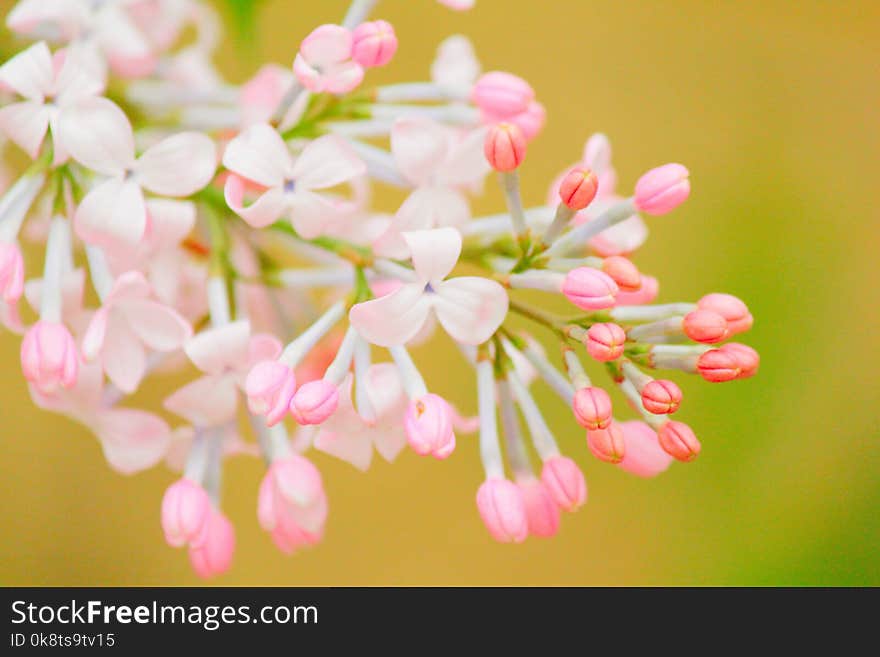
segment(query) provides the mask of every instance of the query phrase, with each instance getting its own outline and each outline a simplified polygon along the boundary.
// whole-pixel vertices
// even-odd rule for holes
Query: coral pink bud
[[[290,403],[290,411],[296,421],[302,425],[315,425],[320,424],[327,420],[337,408],[339,399],[339,392],[337,386],[323,379],[318,379],[302,385],[296,392]]]
[[[521,490],[513,483],[505,479],[492,477],[486,480],[478,490],[476,498],[479,513],[483,521],[493,538],[500,542],[522,542],[528,536],[528,523],[526,506]]]
[[[654,277],[642,274],[641,277],[641,286],[638,291],[632,292],[628,292],[623,290],[616,296],[616,305],[620,306],[633,305],[641,305],[653,302],[657,297],[659,293],[659,281]]]
[[[738,343],[728,343],[721,346],[720,350],[733,355],[736,359],[741,370],[738,378],[742,379],[754,376],[757,372],[760,361],[760,357],[757,351],[746,345]]]
[[[679,408],[683,396],[681,390],[673,381],[662,380],[654,380],[645,385],[641,392],[641,399],[644,406],[647,411],[653,414],[670,414],[676,412]]]
[[[598,188],[598,179],[595,173],[590,169],[578,166],[570,170],[564,177],[559,188],[559,198],[570,210],[579,211],[587,207],[595,198]]]
[[[516,483],[521,493],[525,506],[528,530],[529,534],[542,537],[550,537],[557,533],[560,521],[560,510],[549,491],[543,482],[531,476]]]
[[[617,466],[621,469],[635,475],[643,477],[653,477],[665,471],[673,460],[672,456],[665,451],[660,445],[657,433],[643,421],[628,421],[620,424],[626,447],[626,452],[624,458]]]
[[[689,172],[683,165],[672,163],[651,170],[644,174],[638,181],[635,188],[635,204],[638,209],[652,215],[660,215],[670,212],[686,200],[690,194]]]
[[[687,462],[695,459],[700,452],[701,446],[692,429],[685,423],[674,421],[666,421],[658,431],[658,441],[664,451],[679,461]]]
[[[24,287],[24,270],[22,254],[18,246],[14,244],[0,242],[0,298],[8,304],[12,304],[18,301],[22,295]]]
[[[491,117],[508,118],[528,110],[530,104],[534,99],[534,90],[526,81],[515,75],[506,72],[494,71],[483,74],[477,81],[472,90],[471,99],[483,113]]]
[[[691,339],[697,342],[711,344],[723,341],[728,335],[728,324],[724,317],[716,312],[709,310],[698,310],[686,314],[682,323],[682,327],[686,335]]]
[[[720,349],[712,349],[702,354],[697,361],[697,369],[700,374],[706,381],[713,382],[725,382],[733,380],[739,377],[741,373],[741,368],[738,359],[734,353]]]
[[[506,120],[517,125],[522,131],[527,141],[533,140],[542,130],[546,121],[546,111],[543,105],[533,100],[525,111],[511,117],[507,117]]]
[[[519,167],[525,157],[526,147],[526,140],[520,128],[512,123],[500,123],[490,127],[486,135],[484,146],[484,155],[492,168],[500,172],[510,172]]]
[[[197,543],[202,537],[211,512],[211,502],[205,490],[198,484],[187,478],[183,478],[169,486],[164,495],[161,506],[161,522],[166,541],[171,547],[181,547],[189,543]]]
[[[266,416],[267,425],[271,426],[282,420],[287,413],[296,388],[296,381],[293,371],[283,363],[273,360],[266,360],[258,363],[252,368],[247,377],[245,384],[245,391],[248,398],[248,407],[253,414]]]
[[[352,58],[362,66],[367,68],[384,66],[390,62],[398,47],[398,40],[392,25],[388,22],[383,20],[377,20],[360,24],[353,32],[353,41]]]
[[[27,331],[21,346],[21,364],[25,378],[42,392],[48,394],[54,392],[59,385],[66,388],[72,387],[76,382],[78,370],[78,352],[72,336],[64,325],[40,320]]]
[[[209,578],[226,572],[230,567],[235,548],[235,535],[234,528],[224,514],[212,508],[209,513],[203,538],[199,543],[190,547],[189,554],[191,564],[197,575],[203,578]]]
[[[612,278],[618,286],[621,291],[628,292],[634,292],[639,290],[642,285],[642,277],[637,267],[628,258],[621,256],[610,256],[604,259],[602,266],[602,271]]]
[[[562,509],[570,512],[574,511],[585,503],[587,498],[587,486],[583,475],[581,471],[573,460],[564,456],[554,456],[547,459],[544,463],[541,475],[542,481],[558,506]]]
[[[417,399],[410,402],[404,417],[404,427],[408,442],[414,451],[420,455],[432,455],[440,459],[448,457],[455,448],[455,436],[453,430],[453,414],[450,405],[441,397],[435,394],[429,393]]]
[[[566,297],[576,306],[584,310],[600,310],[612,307],[615,302],[615,298],[620,290],[612,278],[603,272],[590,267],[579,267],[572,270],[566,275],[563,285],[562,290]]]
[[[625,443],[622,431],[617,423],[611,422],[606,429],[587,430],[587,441],[588,447],[595,457],[606,462],[613,463],[618,463],[625,457]]]
[[[744,302],[732,295],[721,293],[713,293],[705,296],[697,302],[698,309],[713,311],[724,317],[728,324],[729,336],[749,330],[753,324],[753,318]]]
[[[604,389],[596,387],[584,387],[575,392],[572,405],[575,417],[580,425],[590,430],[607,428],[611,421],[612,407],[610,398]]]
[[[599,323],[591,326],[584,342],[588,352],[596,361],[607,362],[615,360],[623,354],[626,337],[625,331],[615,323]]]

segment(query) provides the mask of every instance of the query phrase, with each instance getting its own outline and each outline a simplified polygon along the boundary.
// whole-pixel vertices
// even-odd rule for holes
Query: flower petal
[[[201,371],[214,375],[218,375],[228,370],[236,370],[246,366],[248,360],[250,336],[250,323],[246,320],[240,320],[216,328],[212,328],[201,332],[188,340],[184,347],[188,357]]]
[[[146,371],[146,353],[143,346],[130,326],[118,312],[111,312],[107,325],[105,337],[101,351],[101,359],[102,365],[110,381],[126,394],[131,394],[136,390]]]
[[[400,231],[409,231],[439,227],[450,226],[459,227],[466,223],[471,217],[470,208],[467,200],[461,193],[446,187],[433,186],[429,187],[418,187],[406,198],[395,215],[395,224]]]
[[[248,206],[244,206],[244,198],[245,184],[244,179],[232,173],[227,177],[224,187],[224,194],[227,205],[238,215],[251,226],[255,228],[262,228],[271,224],[278,220],[285,211],[287,203],[286,196],[281,187],[271,187]]]
[[[194,203],[187,201],[179,201],[167,199],[152,198],[146,201],[146,205],[149,222],[148,240],[151,245],[156,248],[176,246],[192,231],[196,220],[196,212]]]
[[[484,126],[470,131],[454,142],[450,149],[449,154],[438,171],[439,178],[445,184],[458,187],[480,188],[484,178],[489,172],[491,168],[484,154],[484,143],[487,130]]]
[[[451,337],[464,344],[477,345],[489,339],[502,323],[507,313],[509,300],[506,290],[498,283],[489,279],[478,277],[461,277],[445,281],[437,286],[434,301],[434,308],[439,322]]]
[[[205,135],[197,132],[184,132],[167,138],[152,146],[138,159],[135,169],[143,187],[157,194],[168,196],[187,196],[205,187],[212,180],[217,164],[216,147],[211,139]]]
[[[76,161],[94,171],[108,175],[118,175],[131,168],[134,163],[135,148],[132,128],[126,115],[115,103],[103,97],[87,97],[67,107],[60,113],[56,138],[61,139],[65,148]]]
[[[447,155],[450,139],[450,130],[433,120],[422,118],[400,118],[393,124],[390,138],[392,155],[401,174],[415,185],[427,184]]]
[[[127,300],[119,304],[119,311],[123,313],[131,328],[140,340],[153,350],[165,352],[175,350],[181,347],[192,335],[192,330],[188,322],[173,309],[161,303],[147,299]]]
[[[109,308],[103,307],[95,312],[90,321],[81,343],[81,350],[83,357],[87,362],[96,359],[101,351],[105,340],[109,317]]]
[[[52,56],[46,43],[40,41],[12,57],[0,67],[0,83],[4,84],[20,95],[30,100],[42,102],[47,94],[51,92],[54,75]]]
[[[164,400],[164,408],[190,421],[194,426],[211,427],[227,423],[236,417],[238,392],[234,382],[229,376],[203,376],[177,390]]]
[[[419,284],[407,284],[386,296],[357,304],[351,308],[349,315],[350,322],[360,334],[370,343],[383,347],[401,345],[418,333],[427,318],[431,305],[423,291],[423,286]]]
[[[360,85],[364,76],[364,69],[360,64],[354,61],[345,61],[345,62],[334,64],[324,69],[322,78],[324,89],[327,93],[336,94],[344,94],[350,92]]]
[[[308,190],[323,189],[341,184],[366,173],[366,166],[346,140],[333,134],[320,137],[309,143],[304,149],[293,166],[291,173],[298,187]]]
[[[278,133],[268,124],[260,123],[249,127],[229,142],[223,154],[222,162],[225,167],[245,178],[266,187],[280,187],[290,174],[291,158],[286,145]]]
[[[104,301],[104,305],[107,306],[117,302],[129,299],[140,299],[148,297],[151,292],[151,286],[142,273],[138,271],[128,271],[119,275],[116,279],[110,292]]]
[[[57,104],[63,106],[76,101],[86,96],[95,96],[103,93],[105,82],[95,69],[91,66],[82,49],[74,47],[66,49],[63,63],[56,77],[54,84],[54,92]]]
[[[0,109],[0,131],[21,148],[34,160],[37,156],[48,128],[50,119],[50,110],[41,103],[36,101],[25,101],[6,106]]]
[[[112,467],[124,474],[132,474],[151,467],[163,459],[171,443],[171,432],[166,422],[156,415],[142,410],[117,408],[100,412],[95,422],[94,430],[102,444],[105,456]]]
[[[328,65],[344,61],[350,57],[352,50],[352,36],[350,31],[342,26],[330,24],[324,24],[312,31],[301,43],[299,52],[311,65],[322,68]]]
[[[461,235],[455,228],[446,227],[429,230],[412,231],[401,233],[409,248],[413,265],[420,280],[434,284],[439,283],[451,272],[458,260],[461,251],[462,243]]]
[[[306,239],[312,239],[325,233],[340,216],[341,212],[339,205],[323,195],[306,190],[302,190],[292,195],[288,195],[288,201],[291,211],[291,221],[294,228],[300,236]]]
[[[136,246],[144,236],[146,228],[146,208],[140,187],[132,181],[126,181],[121,177],[114,177],[102,183],[90,191],[82,201],[76,211],[74,221],[77,235],[87,243],[102,247],[111,251],[119,245],[130,247]]]
[[[438,48],[437,53],[431,67],[431,77],[434,82],[447,89],[466,95],[480,73],[481,67],[475,55],[473,47],[469,39],[461,35],[453,35],[444,40]]]

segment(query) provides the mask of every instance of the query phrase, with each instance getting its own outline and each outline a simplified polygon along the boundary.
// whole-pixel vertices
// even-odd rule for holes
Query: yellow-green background
[[[482,476],[475,439],[462,437],[454,457],[444,463],[406,453],[392,466],[378,462],[366,475],[321,453],[314,457],[325,477],[332,508],[324,544],[290,558],[280,555],[257,525],[254,500],[262,468],[256,460],[234,460],[228,468],[224,503],[238,530],[238,548],[232,572],[215,581],[225,584],[596,584],[880,584],[880,504],[878,293],[880,231],[876,190],[880,167],[880,8],[878,2],[653,0],[636,2],[480,0],[472,13],[452,13],[431,0],[384,0],[377,15],[394,22],[402,45],[390,69],[368,74],[368,82],[424,79],[436,45],[447,34],[460,31],[474,39],[484,67],[514,70],[532,82],[550,115],[545,132],[530,148],[523,172],[526,201],[542,202],[550,177],[578,156],[586,136],[599,129],[611,136],[622,186],[630,186],[642,170],[669,161],[685,162],[692,172],[693,197],[679,212],[651,220],[652,237],[636,257],[641,269],[660,276],[662,301],[694,299],[708,291],[725,290],[747,299],[757,321],[746,339],[762,353],[761,373],[753,380],[718,386],[687,379],[682,415],[703,440],[703,455],[655,480],[638,480],[592,458],[568,413],[549,394],[540,394],[564,449],[584,467],[591,497],[581,512],[564,517],[559,537],[512,546],[490,541],[475,511],[474,494]],[[108,469],[95,440],[72,422],[35,410],[19,373],[17,339],[1,336],[0,359],[6,369],[0,388],[0,584],[196,584],[184,553],[165,547],[157,519],[160,496],[173,475],[162,468],[128,479]],[[302,37],[318,23],[339,21],[347,2],[268,0],[258,21],[261,58],[289,64]],[[435,388],[469,411],[474,409],[474,385],[466,368],[444,341],[442,351],[424,347],[415,354]],[[230,78],[240,81],[255,69],[229,46],[220,53]],[[476,209],[490,213],[502,200],[491,187]],[[162,385],[151,387],[146,399],[159,400]]]

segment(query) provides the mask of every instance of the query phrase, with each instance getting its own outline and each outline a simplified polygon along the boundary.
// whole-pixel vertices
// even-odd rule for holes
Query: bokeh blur
[[[377,15],[394,23],[402,45],[390,68],[369,74],[367,83],[425,79],[437,44],[449,33],[471,36],[485,69],[508,69],[530,80],[550,115],[544,134],[531,146],[522,174],[527,203],[541,203],[556,172],[578,158],[585,140],[595,130],[611,136],[621,186],[631,186],[642,171],[670,160],[685,163],[692,173],[693,195],[681,210],[650,221],[651,238],[635,258],[639,267],[661,280],[661,301],[694,300],[709,291],[728,291],[748,301],[757,322],[745,339],[763,355],[759,377],[720,386],[682,377],[685,400],[680,416],[696,429],[705,449],[699,459],[652,480],[638,479],[592,458],[568,410],[545,390],[537,392],[564,449],[588,475],[590,501],[578,514],[565,516],[559,536],[512,546],[492,542],[478,518],[473,497],[482,477],[475,438],[461,438],[455,456],[444,463],[405,452],[393,466],[377,461],[366,475],[322,453],[314,456],[328,487],[331,512],[324,544],[289,558],[278,552],[258,525],[254,507],[263,464],[243,457],[228,464],[223,502],[239,533],[234,567],[216,583],[234,585],[880,585],[880,351],[874,331],[880,323],[880,213],[875,198],[880,167],[880,4],[872,0],[829,2],[663,0],[587,1],[480,0],[470,13],[452,12],[432,0],[382,0]],[[35,409],[19,371],[17,338],[0,335],[0,435],[0,585],[197,585],[184,553],[165,546],[158,520],[160,496],[174,475],[163,467],[131,478],[116,474],[106,465],[96,440],[77,424]],[[264,60],[290,65],[299,42],[316,24],[340,21],[347,0],[265,0],[257,17],[255,53],[231,46],[221,49],[222,68],[234,82],[248,78]],[[468,412],[475,411],[475,386],[467,367],[444,336],[413,353],[436,388]],[[155,381],[138,399],[155,407],[178,379]],[[477,214],[498,211],[502,196],[491,184],[476,205]]]

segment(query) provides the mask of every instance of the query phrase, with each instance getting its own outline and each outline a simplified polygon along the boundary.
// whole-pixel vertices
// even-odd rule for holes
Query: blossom
[[[283,216],[289,216],[293,226],[302,237],[311,238],[321,235],[327,223],[339,210],[339,205],[330,197],[316,192],[351,181],[365,172],[364,165],[349,146],[338,136],[328,135],[310,142],[294,161],[279,134],[268,124],[262,123],[249,127],[229,143],[223,157],[223,165],[236,174],[227,179],[224,190],[227,205],[250,225],[257,228],[265,227]],[[245,178],[267,188],[252,205],[244,207]]]
[[[136,158],[132,128],[124,112],[109,100],[96,97],[78,103],[69,111],[61,115],[60,126],[65,135],[65,143],[72,157],[83,165],[108,178],[89,191],[78,207],[74,219],[77,234],[86,242],[112,250],[120,245],[134,247],[143,237],[147,227],[147,210],[143,189],[164,196],[180,197],[189,195],[207,185],[213,176],[216,165],[216,150],[212,141],[205,135],[195,132],[182,132],[165,139],[147,149],[140,157]]]
[[[294,73],[301,84],[314,93],[326,92],[336,94],[349,92],[360,84],[364,74],[363,67],[352,59],[353,37],[349,30],[339,25],[325,24],[312,31],[303,41],[293,64]]]
[[[69,131],[76,130],[76,125],[60,120],[81,100],[96,96],[103,91],[104,83],[85,66],[79,51],[59,52],[53,57],[46,43],[41,41],[12,57],[0,69],[0,81],[23,98],[21,102],[10,104],[0,109],[0,130],[11,140],[21,147],[32,159],[37,157],[47,130],[51,130],[53,138],[53,164],[58,165],[67,159],[67,138],[75,139],[75,135],[68,135]]]
[[[350,321],[364,338],[375,345],[388,346],[403,344],[418,333],[433,311],[442,327],[456,340],[465,344],[478,344],[488,339],[503,321],[508,309],[508,297],[503,287],[497,282],[481,277],[461,277],[445,280],[456,264],[461,250],[461,235],[454,228],[440,228],[431,230],[406,232],[402,235],[410,250],[416,281],[403,284],[398,290],[383,297],[355,305],[350,312]]]

